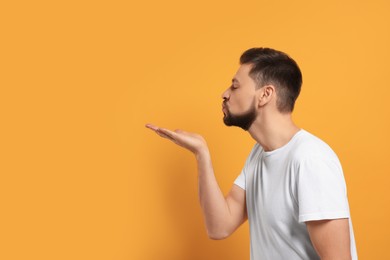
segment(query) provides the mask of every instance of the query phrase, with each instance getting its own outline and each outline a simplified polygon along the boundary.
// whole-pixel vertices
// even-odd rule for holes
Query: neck
[[[262,146],[265,151],[271,151],[279,148],[283,146],[289,142],[292,138],[300,129],[300,128],[296,126],[291,117],[291,113],[283,114],[277,112],[270,115],[264,115],[264,114],[256,119],[248,130],[253,139],[254,139]]]

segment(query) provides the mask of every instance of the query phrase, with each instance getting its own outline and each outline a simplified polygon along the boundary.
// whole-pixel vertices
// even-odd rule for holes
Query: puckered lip
[[[222,104],[222,111],[224,115],[226,115],[228,110],[226,104]]]

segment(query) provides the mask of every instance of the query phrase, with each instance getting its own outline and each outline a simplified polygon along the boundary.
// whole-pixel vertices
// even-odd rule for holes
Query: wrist
[[[195,152],[195,156],[198,161],[201,160],[205,159],[210,157],[210,155],[209,151],[207,147],[204,147]]]

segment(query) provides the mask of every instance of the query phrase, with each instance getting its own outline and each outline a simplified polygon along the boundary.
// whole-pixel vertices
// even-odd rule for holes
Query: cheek
[[[237,113],[241,112],[246,111],[251,108],[254,98],[255,97],[247,95],[249,96],[236,97],[238,98],[231,100],[232,102],[231,101],[230,111],[234,113],[237,112]]]

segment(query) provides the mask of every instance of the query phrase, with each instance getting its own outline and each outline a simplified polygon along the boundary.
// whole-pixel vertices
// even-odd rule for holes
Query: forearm
[[[198,167],[198,182],[200,203],[203,213],[208,234],[210,238],[217,239],[222,239],[229,235],[231,231],[229,224],[230,215],[231,215],[228,204],[219,186],[215,177],[209,152],[206,150],[196,155]]]
[[[245,217],[245,194],[241,191],[230,192],[225,200],[225,198],[220,189],[215,178],[213,170],[210,156],[206,142],[202,136],[194,133],[189,133],[182,130],[178,130],[172,131],[149,124],[145,126],[154,131],[162,137],[170,140],[195,154],[198,163],[199,191],[200,204],[203,212],[208,233],[210,238],[219,239],[226,237],[237,227],[241,224]]]

